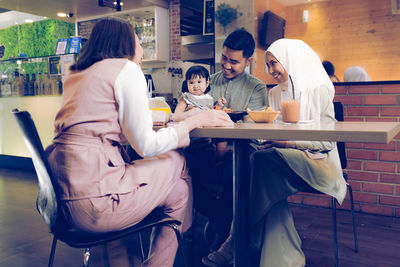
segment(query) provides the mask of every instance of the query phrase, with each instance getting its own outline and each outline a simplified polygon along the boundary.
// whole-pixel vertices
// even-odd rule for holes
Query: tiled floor
[[[36,178],[32,173],[20,172],[14,170],[0,169],[0,267],[33,267],[46,266],[51,245],[52,237],[43,221],[36,211],[35,200],[37,191]],[[363,214],[356,214],[359,239],[359,253],[354,253],[351,220],[351,216],[349,212],[338,211],[339,262],[339,266],[374,266],[391,267],[400,266],[400,218],[396,218]],[[333,252],[331,218],[330,211],[326,209],[294,206],[292,207],[297,228],[303,241],[303,247],[307,261],[307,266],[333,266]],[[137,249],[135,241],[133,237],[112,244],[107,247],[96,247],[92,249],[91,266],[134,266],[122,264],[125,254],[132,255],[131,251]],[[56,253],[54,266],[81,266],[81,251],[67,246],[59,242]],[[195,244],[187,245],[185,250],[189,263],[189,267],[202,267],[200,260],[207,252],[207,247],[201,239],[197,238]],[[204,220],[199,220],[196,236],[201,236],[201,228],[204,224]],[[125,244],[128,249],[119,249]],[[181,267],[178,262],[174,267]]]

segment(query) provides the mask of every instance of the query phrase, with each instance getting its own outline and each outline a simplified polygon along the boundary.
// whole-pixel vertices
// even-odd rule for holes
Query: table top
[[[323,123],[316,124],[310,123],[302,123],[292,124],[277,122],[271,124],[263,123],[235,123],[233,127],[206,127],[194,129],[190,134],[193,137],[229,138],[230,139],[258,139],[281,140],[298,140],[321,141],[365,142],[376,143],[389,143],[400,131],[400,122],[347,122]]]

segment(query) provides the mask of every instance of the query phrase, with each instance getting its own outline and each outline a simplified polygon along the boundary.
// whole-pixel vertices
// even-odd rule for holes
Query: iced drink
[[[300,111],[300,101],[294,100],[290,100],[288,101],[283,101],[281,102],[282,110],[281,109],[282,117],[282,121],[286,122],[295,123],[299,121]]]

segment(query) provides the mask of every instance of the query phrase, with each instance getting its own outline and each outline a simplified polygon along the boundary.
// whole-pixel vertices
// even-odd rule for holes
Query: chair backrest
[[[29,151],[31,155],[35,170],[37,174],[39,189],[36,204],[38,210],[44,220],[49,227],[51,231],[53,231],[57,215],[57,197],[52,182],[52,174],[49,163],[36,128],[30,114],[26,111],[20,111],[15,108],[12,112],[17,122]]]
[[[343,142],[337,142],[337,146],[340,159],[341,163],[342,169],[345,169],[347,166],[347,160],[345,148],[345,143]],[[335,117],[337,121],[344,121],[344,117],[343,104],[340,102],[334,102],[334,105]]]

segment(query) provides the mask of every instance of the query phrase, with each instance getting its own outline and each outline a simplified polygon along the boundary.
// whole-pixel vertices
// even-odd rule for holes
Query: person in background
[[[210,90],[209,72],[205,67],[201,66],[191,66],[187,71],[185,76],[185,80],[182,85],[182,95],[178,102],[177,107],[176,105],[175,113],[180,113],[192,108],[197,107],[205,109],[212,109],[214,106],[214,101],[212,97],[208,93]],[[222,108],[224,99],[220,99],[217,101],[217,105]]]
[[[346,183],[343,177],[336,142],[316,141],[270,141],[269,146],[264,146],[252,154],[250,158],[251,175],[250,186],[250,208],[251,246],[260,258],[256,257],[251,266],[270,267],[296,267],[305,265],[305,257],[301,247],[301,240],[295,228],[291,211],[287,201],[288,197],[300,191],[311,191],[316,190],[335,197],[340,204],[344,200],[346,193]],[[317,122],[335,122],[333,101],[334,95],[334,87],[323,67],[318,56],[307,44],[300,40],[284,39],[278,39],[268,48],[265,55],[266,64],[269,72],[279,84],[270,90],[268,100],[270,106],[279,107],[282,99],[288,94],[294,93],[294,98],[300,100],[300,120],[311,120]],[[219,250],[208,255],[209,266],[225,266],[232,261],[232,241],[234,237],[231,234]]]
[[[185,168],[184,157],[174,149],[189,145],[189,132],[196,127],[207,126],[230,126],[233,121],[222,111],[193,109],[185,113],[172,117],[174,121],[180,121],[154,132],[152,116],[163,114],[167,121],[166,112],[153,112],[149,110],[146,82],[143,72],[140,68],[143,51],[133,26],[126,21],[115,18],[106,18],[97,22],[93,29],[87,44],[80,52],[78,59],[70,68],[70,72],[65,80],[62,106],[55,118],[55,136],[51,145],[47,147],[46,151],[55,179],[55,189],[60,200],[60,207],[66,226],[77,232],[93,234],[119,230],[135,225],[156,208],[161,208],[168,214],[182,222],[179,230],[184,231],[190,227],[192,218],[192,199],[190,179]],[[162,227],[153,230],[148,259],[141,266],[165,266],[172,267],[177,249],[177,241],[173,230]],[[122,146],[126,140],[144,159],[131,162]]]
[[[332,82],[341,82],[335,74],[335,69],[333,64],[329,61],[323,61],[322,64],[324,68]]]
[[[368,74],[365,69],[360,66],[351,66],[346,69],[344,73],[344,82],[358,82],[369,81],[371,80]]]

